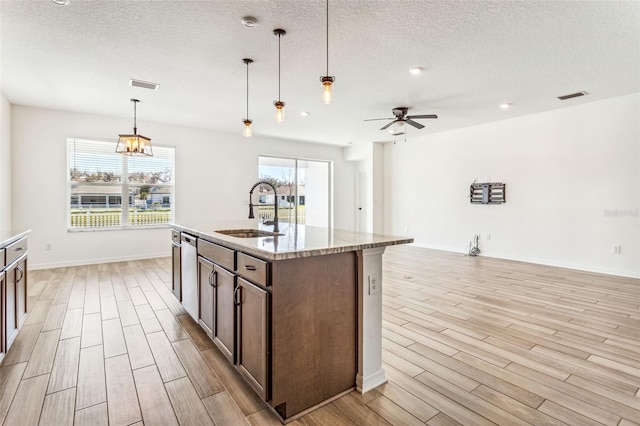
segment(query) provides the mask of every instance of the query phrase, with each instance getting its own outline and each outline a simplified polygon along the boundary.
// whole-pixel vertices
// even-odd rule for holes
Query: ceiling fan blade
[[[433,114],[428,114],[426,115],[411,115],[406,117],[406,118],[411,119],[437,119],[438,117],[437,115]]]
[[[408,118],[404,121],[408,124],[418,129],[421,129],[425,127],[425,126]]]
[[[388,128],[393,125],[396,121],[397,120],[395,120],[391,122],[386,125],[379,130],[384,130]]]
[[[370,119],[366,119],[362,121],[370,121],[387,120],[393,120],[396,118],[394,117],[392,118],[386,118]]]

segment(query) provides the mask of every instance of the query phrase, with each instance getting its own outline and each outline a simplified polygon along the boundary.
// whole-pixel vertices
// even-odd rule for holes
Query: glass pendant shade
[[[276,123],[280,123],[284,121],[284,110],[285,102],[281,101],[275,101],[274,104],[276,108]]]
[[[332,88],[335,78],[331,76],[325,76],[320,78],[323,85],[322,103],[326,104],[331,104],[333,100],[333,93]]]
[[[248,119],[244,119],[246,120],[243,120],[244,125],[243,130],[243,136],[247,138],[252,137],[252,127],[251,129],[252,120]]]
[[[131,99],[134,105],[134,121],[133,134],[120,134],[116,148],[116,153],[132,156],[153,156],[153,153],[151,143],[151,139],[141,135],[137,134],[137,125],[136,106],[139,100],[135,99]]]

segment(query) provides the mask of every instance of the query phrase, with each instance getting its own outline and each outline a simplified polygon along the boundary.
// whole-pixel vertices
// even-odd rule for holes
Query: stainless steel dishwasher
[[[197,238],[185,233],[181,233],[181,273],[182,277],[181,281],[182,299],[182,304],[184,308],[192,317],[196,322],[198,321],[199,311],[198,289],[197,268],[198,270],[197,253]]]

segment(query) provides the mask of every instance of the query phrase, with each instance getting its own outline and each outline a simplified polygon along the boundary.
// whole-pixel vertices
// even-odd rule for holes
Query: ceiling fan
[[[421,129],[425,126],[413,120],[416,119],[438,119],[437,115],[433,114],[419,115],[406,115],[408,111],[409,107],[397,107],[392,110],[395,117],[390,118],[367,119],[363,121],[389,120],[393,120],[381,128],[380,130],[384,130],[396,123],[401,123],[403,126],[405,122],[406,123],[418,129]]]

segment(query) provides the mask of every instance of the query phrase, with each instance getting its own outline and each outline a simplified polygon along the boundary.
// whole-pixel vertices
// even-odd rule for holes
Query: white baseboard
[[[148,254],[144,255],[127,256],[106,258],[84,259],[79,260],[44,263],[34,264],[29,262],[29,270],[34,270],[54,268],[88,265],[106,263],[123,262],[128,261],[149,259],[163,257],[170,257],[170,253],[163,252],[163,253]]]
[[[547,259],[542,259],[518,256],[501,253],[490,253],[492,254],[481,253],[480,256],[483,257],[510,260],[541,265],[563,268],[596,273],[632,278],[640,278],[640,271],[614,269],[612,268],[594,266],[552,261]],[[451,252],[455,253],[466,254],[466,251],[449,247],[440,247],[413,243],[412,245],[419,247]]]

